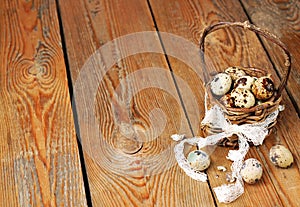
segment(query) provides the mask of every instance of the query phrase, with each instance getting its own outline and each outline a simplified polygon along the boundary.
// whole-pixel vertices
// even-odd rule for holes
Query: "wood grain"
[[[153,22],[147,2],[137,0],[125,1],[117,0],[81,1],[67,0],[59,2],[66,42],[73,85],[77,85],[85,71],[89,68],[96,68],[94,77],[88,77],[82,84],[96,87],[96,93],[91,97],[92,101],[88,100],[85,95],[93,92],[87,86],[84,91],[76,87],[74,92],[76,108],[78,112],[78,120],[85,158],[93,206],[214,206],[214,202],[209,187],[207,183],[198,183],[185,176],[183,172],[174,161],[173,148],[174,144],[170,138],[171,134],[182,131],[191,136],[191,132],[179,99],[175,85],[164,56],[163,52],[157,33],[137,33],[144,31],[155,31]],[[95,115],[101,138],[91,130],[91,121],[85,118],[80,114],[95,110]],[[111,41],[133,33],[127,42]],[[76,99],[76,93],[80,95],[81,100]],[[94,53],[97,49],[98,53]]]
[[[297,132],[297,127],[299,124],[299,119],[293,106],[286,93],[283,93],[284,98],[283,102],[286,106],[285,111],[281,113],[281,118],[276,126],[277,134],[272,134],[259,149],[252,148],[248,156],[255,157],[264,163],[264,176],[262,180],[259,184],[253,186],[245,185],[245,194],[229,206],[295,206],[299,205],[299,200],[295,193],[299,194],[299,164],[299,151],[296,147],[299,142],[299,136]],[[241,6],[235,2],[231,2],[215,1],[211,2],[203,1],[167,1],[150,0],[150,2],[159,31],[173,33],[187,39],[195,44],[198,43],[201,30],[206,26],[219,21],[246,21],[247,17]],[[230,30],[224,30],[213,33],[207,41],[207,57],[210,63],[209,71],[221,71],[225,68],[232,65],[253,66],[266,68],[270,68],[270,72],[278,83],[276,74],[262,46],[254,34],[242,31]],[[203,90],[199,89],[199,83],[201,83],[201,76],[195,75],[194,68],[187,67],[182,61],[172,57],[169,57],[171,67],[173,72],[178,76],[188,81],[196,96],[199,107],[203,107]],[[294,166],[287,170],[278,169],[271,164],[268,158],[268,148],[277,143],[281,143],[289,147],[294,155],[296,162]],[[208,171],[211,186],[214,187],[218,186],[224,182],[224,175],[220,180],[220,172],[216,170],[216,165],[225,165],[229,169],[229,163],[225,157],[227,153],[225,149],[217,149],[211,156],[214,162]],[[169,47],[169,41],[162,38],[162,42],[166,49]],[[201,134],[198,126],[191,126],[196,134]],[[190,120],[197,119],[193,114],[187,114]],[[218,203],[218,206],[226,206],[226,205]],[[184,90],[178,89],[184,94]],[[167,54],[172,52],[167,50]],[[187,52],[183,49],[182,53]],[[196,52],[193,56],[197,56]],[[188,100],[184,100],[184,104]]]
[[[1,30],[0,37],[1,41],[0,64],[0,145],[1,168],[0,173],[0,198],[1,206],[86,206],[86,201],[72,114],[70,103],[66,71],[62,49],[55,1],[31,1],[13,0],[11,1],[1,1],[1,14],[0,18]]]
[[[287,84],[287,88],[291,97],[294,101],[298,114],[299,114],[300,110],[300,98],[299,100],[300,94],[299,90],[300,84],[300,78],[299,74],[300,68],[300,56],[298,50],[300,39],[300,4],[298,0],[292,1],[271,1],[273,0],[265,1],[249,1],[243,0],[242,2],[250,18],[257,26],[262,27],[271,32],[280,38],[283,43],[285,43],[290,52],[292,56],[292,69],[291,74],[289,80]],[[272,61],[276,67],[276,69],[282,76],[284,66],[282,61],[282,55],[278,52],[278,48],[263,39],[262,39],[265,46],[267,50],[270,55]]]

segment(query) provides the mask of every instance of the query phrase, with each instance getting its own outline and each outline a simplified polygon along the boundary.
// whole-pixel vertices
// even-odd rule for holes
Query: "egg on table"
[[[271,148],[269,153],[269,157],[272,163],[277,166],[282,168],[286,168],[290,167],[293,163],[294,160],[293,157],[292,153],[284,146],[282,145],[276,145]]]
[[[241,175],[243,179],[246,183],[253,184],[257,182],[261,179],[263,171],[261,163],[256,159],[252,158],[245,160],[242,166],[241,171]]]
[[[210,158],[208,154],[204,151],[200,150],[194,150],[188,154],[187,159],[190,165],[194,170],[199,171],[203,171],[209,167],[210,163]]]

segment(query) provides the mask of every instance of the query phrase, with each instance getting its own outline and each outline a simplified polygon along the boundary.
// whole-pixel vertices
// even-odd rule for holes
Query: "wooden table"
[[[300,175],[299,171],[300,141],[299,129],[300,77],[300,4],[298,0],[290,1],[281,0],[261,1],[242,0],[238,1],[170,0],[25,0],[2,0],[0,10],[0,49],[0,159],[0,206],[114,206],[271,206],[300,206]],[[229,148],[218,147],[210,150],[212,163],[207,171],[209,182],[198,182],[187,176],[174,160],[173,148],[175,143],[169,136],[175,133],[184,133],[188,137],[201,134],[199,122],[204,118],[204,93],[203,80],[197,48],[201,31],[208,25],[222,21],[245,21],[247,20],[277,35],[287,46],[293,57],[292,70],[282,101],[285,107],[274,130],[261,147],[252,147],[247,156],[256,158],[262,162],[264,171],[262,179],[255,185],[245,184],[245,193],[234,202],[229,204],[219,203],[212,189],[226,182],[225,173],[217,170],[217,165],[224,165],[229,172],[231,162],[226,159]],[[223,30],[211,34],[208,40],[208,51],[211,64],[218,70],[234,65],[266,67],[278,83],[284,69],[282,52],[272,44],[250,32],[239,30]],[[270,147],[279,143],[287,146],[293,154],[296,163],[289,169],[280,169],[272,165],[268,157]]]

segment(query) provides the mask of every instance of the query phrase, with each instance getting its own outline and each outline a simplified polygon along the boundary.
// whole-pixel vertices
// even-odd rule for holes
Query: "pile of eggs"
[[[267,100],[273,96],[275,89],[273,81],[269,76],[255,77],[247,75],[243,69],[239,67],[228,67],[224,72],[216,74],[210,84],[212,93],[219,98],[220,102],[226,107],[231,108],[250,108],[262,102]]]

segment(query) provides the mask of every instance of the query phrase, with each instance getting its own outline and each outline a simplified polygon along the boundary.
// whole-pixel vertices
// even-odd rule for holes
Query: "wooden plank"
[[[1,1],[0,6],[1,41],[0,64],[0,154],[1,161],[0,178],[0,206],[86,206],[86,199],[73,121],[73,117],[70,103],[66,71],[62,49],[55,1],[32,1],[12,0],[10,1]]]
[[[300,85],[300,78],[299,74],[300,70],[300,55],[298,51],[300,43],[300,35],[299,22],[300,22],[299,9],[300,5],[298,0],[290,1],[249,1],[243,0],[242,2],[251,20],[258,26],[264,28],[279,37],[283,43],[285,43],[292,56],[292,69],[287,85],[289,92],[290,96],[294,99],[294,103],[297,108],[298,115],[300,111],[300,93],[299,89]],[[285,67],[282,60],[282,56],[280,52],[278,52],[278,48],[262,39],[265,46],[271,58],[280,74],[282,75]]]
[[[283,102],[286,106],[285,111],[281,113],[281,118],[276,126],[277,134],[273,134],[258,148],[252,148],[248,154],[249,157],[254,157],[260,160],[264,165],[264,174],[261,182],[254,186],[245,185],[245,194],[229,206],[299,206],[299,197],[295,194],[299,194],[299,182],[300,178],[298,161],[299,159],[299,149],[295,148],[299,143],[299,135],[295,126],[299,125],[299,119],[293,106],[286,93],[284,91],[283,98]],[[158,28],[160,32],[166,32],[175,34],[180,36],[195,44],[198,43],[201,30],[206,26],[221,21],[245,21],[247,18],[241,6],[235,2],[229,2],[215,1],[211,2],[205,1],[167,1],[150,0],[151,5]],[[226,30],[213,33],[207,40],[207,51],[210,63],[214,65],[216,71],[221,71],[228,66],[237,65],[270,68],[274,78],[276,74],[271,65],[264,50],[255,35],[251,33],[234,30]],[[169,57],[170,64],[174,73],[178,76],[188,81],[196,97],[200,107],[204,107],[203,98],[204,94],[199,85],[203,83],[200,76],[193,72],[198,69],[188,67],[182,61],[172,57]],[[277,142],[288,146],[294,155],[296,162],[294,166],[287,170],[278,169],[271,164],[268,158],[268,149]],[[218,186],[225,182],[225,175],[216,170],[216,165],[224,165],[229,169],[230,163],[225,159],[228,149],[218,148],[211,156],[212,164],[208,171],[211,186],[214,187]],[[162,41],[168,55],[171,51],[167,48],[171,48],[169,40],[162,37]],[[198,126],[191,126],[196,134],[202,134]],[[191,112],[187,115],[191,120],[198,119]],[[188,54],[197,59],[197,52]],[[179,53],[188,53],[185,49],[176,51]],[[226,205],[218,203],[218,206],[226,206]]]
[[[144,31],[155,31],[150,12],[146,1],[134,0],[127,1],[117,0],[83,1],[65,0],[59,2],[62,17],[70,67],[74,89],[80,132],[85,158],[93,206],[193,206],[214,206],[214,201],[207,183],[198,183],[185,176],[183,172],[176,164],[173,153],[174,142],[170,139],[170,135],[183,130],[191,137],[188,123],[186,119],[170,72],[167,63],[163,54],[156,54],[163,52],[158,37],[156,33],[138,33]],[[94,109],[95,109],[97,124],[103,137],[97,137],[97,133],[93,133],[90,120],[85,118],[82,114]],[[84,92],[76,86],[89,68],[95,68],[93,78],[87,73],[86,82],[79,82],[84,86],[89,85]],[[95,103],[92,95],[89,99],[86,94],[92,93],[96,87]],[[122,40],[125,35],[129,35],[126,43]],[[115,42],[111,42],[118,37],[122,38]],[[80,100],[76,99],[76,93]],[[105,139],[105,143],[99,140]]]

